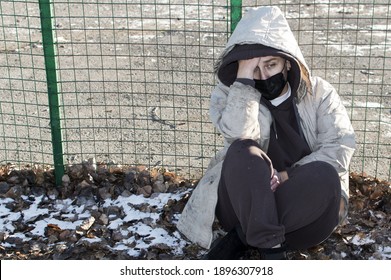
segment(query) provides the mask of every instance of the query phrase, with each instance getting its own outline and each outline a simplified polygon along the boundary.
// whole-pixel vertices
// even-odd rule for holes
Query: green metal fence
[[[164,167],[186,176],[198,178],[207,165],[211,156],[222,146],[222,140],[209,121],[208,112],[209,95],[215,84],[213,64],[246,7],[265,5],[278,5],[285,13],[313,73],[327,79],[337,88],[349,112],[357,134],[358,147],[350,170],[389,180],[391,173],[390,141],[391,137],[391,75],[390,0],[384,0],[310,0],[253,1],[227,0],[212,1],[188,0],[129,0],[11,1],[1,0],[0,8],[0,164],[37,165],[54,166],[59,182],[67,164],[76,164],[93,157],[99,163]]]

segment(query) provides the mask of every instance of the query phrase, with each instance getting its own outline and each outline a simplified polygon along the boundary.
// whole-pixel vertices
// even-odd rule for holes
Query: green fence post
[[[233,32],[236,27],[242,16],[242,0],[231,0],[230,3],[231,21],[231,33]]]
[[[50,123],[52,139],[53,153],[54,166],[56,185],[59,186],[62,182],[62,177],[64,174],[64,164],[63,155],[62,138],[61,127],[60,108],[58,95],[56,57],[53,36],[51,2],[50,0],[39,0],[39,4],[41,24],[42,37],[44,54],[46,75],[47,80],[48,96],[50,115]]]

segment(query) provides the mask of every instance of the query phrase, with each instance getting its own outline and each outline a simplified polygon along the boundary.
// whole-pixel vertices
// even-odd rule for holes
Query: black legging
[[[275,192],[270,190],[271,169],[270,160],[254,140],[237,140],[229,147],[223,166],[218,191],[218,202],[216,210],[216,215],[223,228],[228,231],[239,225],[243,231],[247,244],[259,248],[270,248],[285,241],[288,248],[297,249],[303,249],[311,247],[325,240],[332,232],[338,223],[338,219],[341,191],[338,173],[330,164],[320,161],[312,162],[292,169],[289,173],[289,179],[279,186]]]

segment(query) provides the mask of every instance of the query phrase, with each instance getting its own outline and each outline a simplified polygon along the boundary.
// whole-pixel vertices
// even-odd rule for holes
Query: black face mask
[[[269,78],[265,80],[260,80],[254,79],[255,83],[255,87],[262,95],[264,97],[268,100],[271,100],[277,98],[281,93],[287,82],[287,81],[284,77],[283,73],[282,73],[285,68],[285,64],[284,67],[280,73],[276,74]]]

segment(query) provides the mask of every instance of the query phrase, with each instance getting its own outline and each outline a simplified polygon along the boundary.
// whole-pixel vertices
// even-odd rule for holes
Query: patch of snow
[[[101,207],[106,207],[115,206],[121,209],[125,214],[123,218],[111,215],[107,227],[111,229],[120,231],[125,238],[114,245],[111,249],[121,251],[125,251],[131,256],[138,257],[142,249],[147,249],[151,246],[158,245],[169,248],[176,253],[182,253],[181,249],[188,243],[182,239],[178,232],[170,233],[156,224],[160,217],[159,216],[164,206],[171,199],[179,200],[186,192],[176,194],[166,193],[155,194],[149,198],[146,198],[142,195],[132,195],[128,197],[124,197],[120,196],[116,199],[106,199]],[[24,242],[31,240],[31,236],[41,236],[45,238],[45,230],[49,224],[54,224],[63,230],[65,229],[74,230],[81,225],[84,220],[90,217],[92,209],[97,209],[97,206],[89,207],[73,205],[74,201],[70,199],[58,200],[54,200],[51,207],[42,208],[40,205],[47,198],[39,197],[35,197],[33,201],[28,200],[28,197],[21,198],[29,202],[27,208],[17,212],[13,212],[5,206],[9,203],[16,203],[12,198],[4,198],[0,199],[0,232],[7,233],[7,238],[19,238]],[[12,223],[21,219],[21,217],[23,222],[29,225],[32,229],[28,232],[18,232]],[[83,237],[77,242],[88,242],[90,243],[102,241],[100,238],[87,238]],[[140,206],[146,204],[148,207],[145,212],[138,210],[136,206]],[[12,247],[13,245],[4,240],[1,246],[8,247]],[[122,227],[125,223],[129,223],[126,228]],[[135,235],[139,236],[136,241]],[[153,208],[153,212],[148,211]]]
[[[376,243],[374,242],[376,241],[366,236],[361,236],[357,234],[358,235],[353,236],[353,238],[349,241],[353,244],[359,246],[370,244]]]
[[[381,253],[383,257],[383,259],[391,259],[391,247],[387,246],[385,247],[381,246],[379,252]]]

